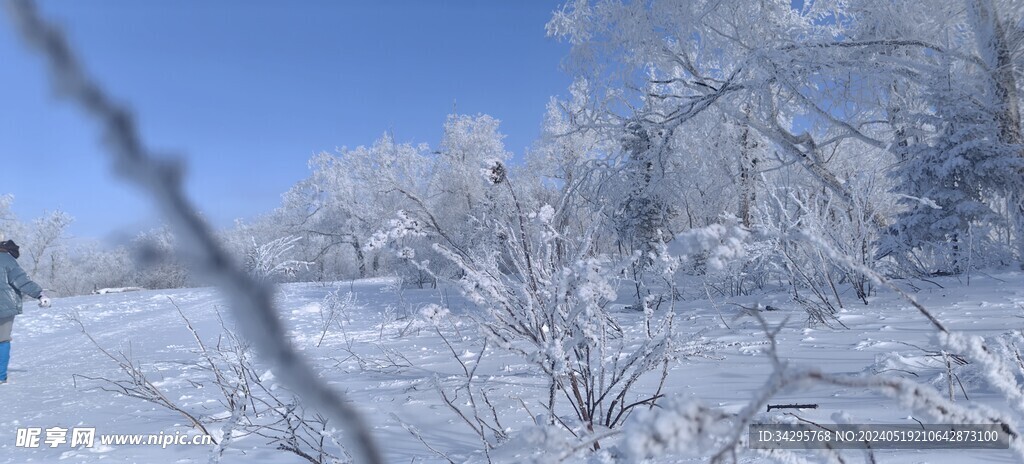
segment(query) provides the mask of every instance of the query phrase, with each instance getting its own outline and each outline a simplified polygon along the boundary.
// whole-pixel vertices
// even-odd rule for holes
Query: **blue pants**
[[[1,343],[0,344],[0,381],[7,381],[7,373],[8,365],[10,358],[10,341],[6,341]]]
[[[14,316],[4,318],[0,318],[0,381],[7,381],[7,372],[10,355],[10,343],[13,325]]]

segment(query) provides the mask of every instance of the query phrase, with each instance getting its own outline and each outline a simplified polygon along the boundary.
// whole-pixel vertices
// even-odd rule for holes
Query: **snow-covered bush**
[[[342,295],[340,287],[326,294],[320,303],[319,309],[321,328],[321,333],[316,345],[318,347],[322,344],[326,336],[335,326],[345,333],[345,326],[349,321],[350,317],[350,312],[357,307],[357,302],[353,293],[349,291]]]
[[[670,310],[657,315],[647,311],[647,331],[639,335],[628,333],[616,324],[610,310],[629,260],[594,253],[592,240],[597,230],[592,229],[579,236],[566,236],[558,228],[556,218],[565,212],[548,205],[525,205],[520,202],[509,178],[493,185],[490,195],[498,201],[504,196],[508,209],[480,224],[477,233],[493,237],[465,249],[448,240],[445,231],[438,231],[434,250],[459,268],[464,275],[457,281],[467,298],[485,313],[478,318],[480,327],[490,345],[522,355],[548,380],[547,396],[542,399],[547,411],[545,425],[564,428],[574,434],[589,436],[599,429],[618,427],[635,407],[650,407],[661,396],[659,391],[634,391],[637,381],[647,374],[660,373],[663,382],[671,361],[677,355],[672,326],[673,315]],[[402,232],[392,228],[378,235],[389,237]],[[405,222],[398,220],[392,224],[400,230]],[[558,405],[563,396],[569,407]],[[569,411],[572,418],[563,418]]]
[[[255,238],[251,238],[251,247],[246,251],[244,267],[253,277],[261,281],[266,281],[277,278],[285,278],[294,277],[300,269],[308,267],[311,263],[294,259],[288,257],[295,245],[302,238],[295,236],[288,236],[275,239],[263,244],[257,244]]]
[[[774,187],[766,190],[772,200],[759,210],[754,229],[756,240],[762,244],[762,252],[770,258],[770,271],[789,285],[794,300],[807,311],[809,323],[830,325],[838,322],[834,315],[849,304],[849,296],[844,302],[843,285],[854,289],[854,296],[865,305],[872,288],[872,282],[860,273],[836,262],[834,258],[823,252],[818,244],[804,240],[803,235],[810,234],[825,242],[832,249],[862,266],[870,268],[874,266],[874,257],[870,251],[877,231],[871,224],[871,209],[863,206],[865,198],[857,195],[852,205],[838,201],[830,192],[815,192],[800,188]]]

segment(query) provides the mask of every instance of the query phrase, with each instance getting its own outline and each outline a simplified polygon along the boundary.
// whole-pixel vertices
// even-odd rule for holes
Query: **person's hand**
[[[51,302],[49,298],[45,295],[41,295],[39,299],[39,307],[43,308],[47,308],[51,306]]]

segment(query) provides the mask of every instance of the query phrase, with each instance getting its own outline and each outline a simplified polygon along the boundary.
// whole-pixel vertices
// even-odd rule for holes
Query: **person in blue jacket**
[[[19,248],[12,239],[0,242],[0,271],[5,278],[6,285],[0,284],[0,384],[7,383],[7,370],[10,358],[11,336],[15,316],[22,313],[22,300],[24,294],[39,299],[39,307],[50,307],[50,300],[43,293],[43,289],[28,277],[26,273],[19,265],[16,260],[20,255]]]

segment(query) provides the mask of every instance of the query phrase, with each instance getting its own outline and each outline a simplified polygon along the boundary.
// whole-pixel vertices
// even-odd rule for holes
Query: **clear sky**
[[[565,94],[571,78],[558,68],[568,46],[545,36],[544,26],[559,1],[214,1],[102,1],[42,1],[42,14],[60,23],[91,74],[136,114],[144,137],[151,148],[185,157],[188,165],[188,192],[200,209],[218,228],[275,208],[283,192],[308,174],[307,161],[314,153],[369,144],[386,131],[393,131],[398,141],[438,144],[445,118],[455,107],[462,114],[487,113],[501,120],[507,148],[519,156],[538,134],[548,97]],[[77,237],[108,239],[128,236],[159,223],[137,191],[114,178],[99,142],[98,127],[54,92],[41,59],[27,50],[4,15],[0,27],[0,194],[15,194],[15,211],[23,221],[60,208],[76,218],[71,233]]]

